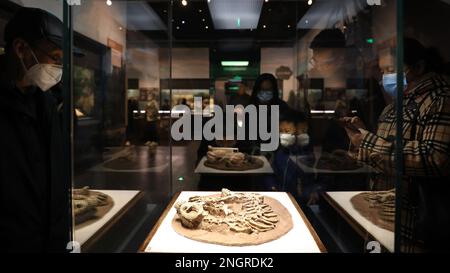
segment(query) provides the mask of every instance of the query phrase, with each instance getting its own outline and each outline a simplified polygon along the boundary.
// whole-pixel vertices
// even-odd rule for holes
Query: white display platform
[[[169,205],[170,209],[163,214],[157,224],[153,229],[141,248],[142,252],[163,253],[315,253],[326,252],[325,248],[304,216],[299,207],[296,207],[288,194],[283,192],[258,192],[264,195],[274,198],[284,205],[291,215],[293,222],[293,228],[287,234],[276,240],[262,244],[253,246],[227,246],[205,243],[189,239],[175,232],[172,226],[172,220],[176,213],[172,205],[178,201],[185,200],[192,196],[201,195],[210,195],[217,192],[181,192],[179,196],[174,198]]]
[[[326,192],[326,195],[340,207],[338,208],[342,210],[364,229],[369,234],[389,251],[392,252],[394,251],[394,232],[381,228],[375,225],[360,214],[352,205],[350,200],[355,196],[363,192]]]
[[[254,156],[257,158],[261,159],[264,163],[264,165],[260,168],[251,170],[239,171],[232,171],[220,170],[208,167],[204,165],[204,163],[207,159],[205,155],[200,161],[197,166],[195,170],[195,173],[204,174],[214,174],[218,175],[237,174],[241,175],[246,174],[271,174],[274,172],[270,164],[267,159],[263,156]]]
[[[113,199],[114,203],[113,207],[101,218],[91,224],[88,225],[78,229],[75,225],[74,236],[74,240],[78,242],[81,246],[85,243],[90,239],[94,237],[112,220],[141,192],[139,191],[129,190],[103,190],[91,189],[94,191],[98,191],[108,195]]]

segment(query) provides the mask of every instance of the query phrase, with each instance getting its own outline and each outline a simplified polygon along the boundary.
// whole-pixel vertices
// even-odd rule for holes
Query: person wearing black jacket
[[[62,75],[62,50],[63,24],[57,17],[43,10],[23,7],[7,24],[4,37],[6,44],[5,54],[0,58],[0,142],[3,146],[0,155],[0,210],[2,215],[0,222],[0,252],[64,252],[70,240],[70,230],[71,224],[69,191],[71,182],[64,179],[63,152],[61,123],[57,108],[57,100],[49,90],[60,82]]]
[[[305,118],[304,114],[289,107],[288,104],[279,97],[279,93],[278,84],[275,76],[269,73],[264,73],[257,77],[254,85],[250,100],[250,105],[254,105],[258,109],[260,105],[268,105],[267,121],[270,123],[270,106],[279,106],[279,120],[284,120],[288,119],[297,122],[304,120]],[[257,140],[248,140],[238,141],[236,146],[242,151],[251,154],[260,154],[260,144],[263,142],[259,139]],[[269,130],[279,130],[279,128],[272,128],[272,124],[267,124]],[[248,121],[246,118],[246,128],[248,131]],[[250,132],[246,132],[247,137]],[[257,115],[260,115],[259,110]]]

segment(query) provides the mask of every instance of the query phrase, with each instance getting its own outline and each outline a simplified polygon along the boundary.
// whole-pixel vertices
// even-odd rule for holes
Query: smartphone
[[[348,122],[343,121],[338,119],[335,119],[338,124],[343,127],[349,129],[353,131],[359,132],[359,128],[355,126],[355,125]]]

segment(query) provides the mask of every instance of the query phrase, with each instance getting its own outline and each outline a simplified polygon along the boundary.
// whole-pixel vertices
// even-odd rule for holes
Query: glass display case
[[[316,247],[294,251],[363,251],[368,242],[376,240],[385,251],[394,251],[394,200],[389,198],[388,221],[369,218],[377,216],[365,202],[373,190],[390,197],[395,184],[395,177],[383,176],[368,164],[356,161],[352,156],[355,151],[339,118],[359,116],[369,130],[376,128],[377,120],[386,104],[378,82],[382,79],[378,68],[396,71],[397,34],[395,1],[385,1],[382,6],[370,6],[364,1],[259,1],[216,1],[113,1],[110,7],[101,1],[72,7],[74,38],[73,44],[82,51],[87,51],[88,41],[104,48],[96,54],[99,66],[97,79],[102,77],[103,89],[91,79],[94,72],[78,65],[94,63],[85,56],[74,58],[73,81],[74,105],[86,109],[99,109],[96,117],[85,126],[83,119],[78,119],[74,137],[74,188],[84,187],[107,194],[113,200],[126,193],[132,194],[129,203],[142,193],[142,199],[120,216],[128,217],[122,227],[119,220],[112,228],[124,235],[136,229],[135,238],[152,229],[152,213],[159,215],[161,207],[166,207],[168,198],[179,201],[188,198],[186,191],[219,191],[224,188],[234,191],[272,191],[290,195],[305,217],[305,224],[313,229]],[[171,135],[171,128],[182,116],[170,112],[171,107],[185,104],[193,115],[192,123],[194,127],[196,112],[195,98],[200,97],[201,109],[214,104],[224,108],[236,100],[256,105],[262,79],[273,79],[268,74],[273,75],[278,95],[271,103],[281,106],[279,137],[293,136],[296,140],[292,143],[281,140],[277,149],[263,152],[254,143],[220,137],[210,140],[194,137],[176,142]],[[210,251],[201,243],[195,248],[191,240],[182,238],[170,228],[170,220],[176,213],[171,202],[154,231],[140,250],[146,252]],[[241,168],[214,167],[209,156],[222,146],[261,160],[261,166],[252,170]],[[94,225],[75,223],[75,238],[86,252],[90,250],[92,240],[77,239],[77,234]],[[112,244],[116,241],[123,245],[125,240],[112,233],[102,239]],[[106,17],[115,19],[92,24],[101,9]],[[131,78],[135,95],[125,97]],[[106,243],[97,242],[91,247],[106,250]],[[203,126],[212,118],[203,114],[200,119]],[[282,242],[273,251],[285,252]],[[139,114],[139,118],[127,112],[130,107]],[[84,22],[91,22],[89,28],[83,31]],[[285,199],[283,206],[290,206],[291,199]],[[243,119],[244,126],[250,124],[252,120]],[[291,211],[292,218],[300,213]]]
[[[421,24],[414,19],[425,4],[420,1],[316,0],[144,0],[81,1],[4,1],[0,6],[0,30],[21,6],[34,6],[56,14],[64,23],[64,75],[59,96],[65,149],[65,179],[71,183],[72,240],[82,252],[210,253],[420,252],[440,249],[438,238],[447,238],[444,230],[450,220],[440,217],[449,211],[446,185],[450,136],[448,72],[449,52],[440,20],[450,9],[448,1],[427,1],[427,8],[434,10]],[[431,46],[436,46],[442,57],[432,53]]]

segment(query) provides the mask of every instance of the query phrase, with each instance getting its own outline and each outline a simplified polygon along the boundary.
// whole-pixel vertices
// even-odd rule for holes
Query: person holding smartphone
[[[442,68],[442,62],[435,50],[426,48],[416,40],[405,37],[404,45],[405,90],[397,90],[397,75],[393,73],[384,73],[383,78],[383,88],[387,95],[395,98],[398,92],[403,92],[403,129],[401,133],[404,145],[402,146],[404,173],[397,174],[395,157],[397,149],[396,142],[397,130],[396,126],[398,118],[394,103],[389,104],[384,110],[379,119],[377,131],[375,133],[367,130],[359,118],[355,117],[342,118],[341,121],[355,149],[357,159],[370,165],[387,176],[402,175],[404,183],[402,187],[404,196],[401,211],[415,217],[414,221],[404,222],[408,217],[402,215],[402,230],[410,230],[401,236],[405,243],[412,244],[423,251],[444,251],[450,241],[450,202],[448,197],[450,193],[450,185],[448,181],[450,170],[450,81],[440,73]]]

